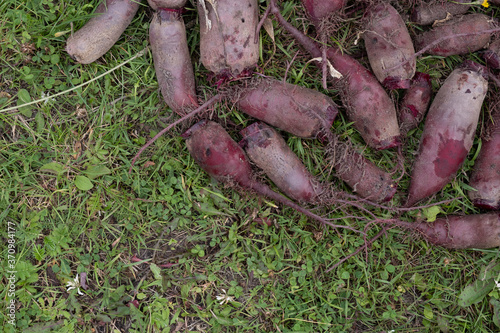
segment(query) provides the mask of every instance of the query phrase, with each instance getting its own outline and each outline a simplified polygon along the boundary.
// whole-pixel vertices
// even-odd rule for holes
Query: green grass
[[[130,161],[144,143],[173,119],[159,94],[150,50],[135,58],[146,46],[151,9],[143,5],[124,35],[106,55],[91,65],[76,65],[63,50],[69,31],[83,26],[98,2],[5,0],[0,5],[0,203],[2,285],[9,286],[9,239],[16,241],[15,328],[8,323],[9,288],[0,290],[0,325],[5,332],[324,332],[439,332],[498,332],[493,319],[500,309],[500,289],[486,284],[498,278],[499,249],[452,251],[434,247],[404,231],[392,229],[368,251],[351,258],[329,273],[325,270],[362,245],[364,239],[350,231],[325,228],[290,209],[251,194],[241,194],[210,179],[192,160],[177,129],[161,138],[143,154],[129,175]],[[275,24],[274,28],[275,54],[272,40],[265,31],[261,31],[261,73],[318,90],[341,102],[336,90],[323,91],[317,70],[293,40]],[[478,213],[466,197],[468,177],[481,142],[478,137],[464,166],[455,179],[428,203],[462,197],[440,207],[442,214]],[[185,17],[200,99],[204,99],[217,91],[199,60],[199,30],[195,11],[190,4]],[[284,136],[309,169],[323,181],[336,182],[323,159],[323,146],[315,141]],[[465,58],[483,61],[476,55],[444,58],[425,56],[418,60],[418,70],[430,72],[436,91],[451,70]],[[362,43],[354,45],[362,13],[358,10],[331,40],[354,54],[363,55]],[[212,114],[238,139],[237,131],[253,121],[226,103],[218,103]],[[409,181],[408,174],[422,128],[414,131],[404,149],[406,174],[399,183],[400,192],[391,204],[402,204]],[[282,3],[287,19],[304,31],[310,25],[297,1]],[[397,167],[395,151],[378,152],[365,148],[364,153],[380,167],[390,171]],[[336,133],[364,148],[362,139],[344,117],[340,115],[334,125]],[[365,213],[349,208],[325,207],[314,211],[338,219],[350,214],[366,217]],[[88,290],[67,290],[66,283],[86,272]],[[406,212],[401,218],[411,221],[432,214],[432,210]],[[60,93],[56,98],[8,111],[1,110]],[[363,228],[363,223],[345,217],[337,222]],[[379,209],[371,210],[379,217],[391,217],[394,213]],[[270,218],[271,228],[254,222],[255,218]],[[498,10],[492,7],[484,11],[499,18]],[[374,224],[368,234],[374,236],[380,229]],[[219,295],[232,298],[220,305]],[[465,288],[475,282],[475,292]],[[98,77],[114,67],[112,73]]]

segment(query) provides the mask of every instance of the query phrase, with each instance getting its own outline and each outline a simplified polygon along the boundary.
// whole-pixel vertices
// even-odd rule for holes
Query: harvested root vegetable
[[[485,214],[481,214],[461,216],[450,216],[443,218],[439,218],[431,223],[412,223],[400,221],[393,223],[399,226],[419,231],[426,240],[435,245],[451,249],[462,249],[477,248],[484,249],[498,247],[500,246],[500,215],[497,213],[489,213]]]
[[[76,61],[82,64],[88,64],[93,62],[103,55],[114,45],[131,22],[140,5],[140,1],[124,0],[105,0],[96,9],[95,14],[99,14],[91,19],[79,30],[68,38],[66,48],[66,52]]]
[[[239,89],[236,94],[236,106],[243,112],[251,116],[290,133],[303,138],[313,138],[321,134],[322,130],[329,130],[338,112],[336,105],[329,97],[315,90],[272,79],[263,78],[255,80],[246,87]]]
[[[289,147],[281,136],[272,128],[262,123],[256,122],[239,132],[243,137],[239,144],[246,152],[251,161],[255,163],[259,168],[263,170],[279,189],[292,199],[303,202],[313,202],[323,190],[319,184],[309,172],[297,156]]]
[[[376,149],[387,149],[400,145],[399,139],[400,135],[395,106],[391,99],[372,73],[351,57],[334,48],[327,48],[327,58],[338,72],[342,73],[342,97],[347,110],[347,115],[368,145]],[[310,53],[313,58],[322,58],[322,52],[319,45],[285,20],[282,16],[274,0],[270,4],[272,12],[282,26]]]
[[[452,2],[448,1],[443,1],[440,3],[423,3],[417,6],[413,11],[411,15],[411,21],[417,24],[422,25],[429,25],[437,21],[444,20],[452,16],[463,14],[467,12],[471,5],[465,4],[472,2],[469,0],[456,0]]]
[[[329,225],[335,228],[345,228],[356,232],[360,232],[350,227],[334,225],[325,219],[303,208],[292,201],[270,189],[269,186],[257,181],[252,173],[250,165],[247,157],[242,149],[219,124],[210,121],[202,120],[189,129],[182,135],[186,140],[187,148],[197,164],[210,175],[216,179],[226,184],[236,184],[245,190],[255,191],[256,193],[281,203],[301,213],[326,225]]]
[[[411,130],[417,127],[424,117],[429,105],[432,95],[432,89],[430,75],[418,72],[412,80],[411,86],[407,91],[403,99],[399,113],[399,117],[400,129],[402,133],[406,133]]]
[[[483,138],[480,152],[475,162],[469,183],[476,191],[469,191],[468,195],[475,206],[482,208],[500,210],[500,106],[496,104],[492,116],[493,122],[489,123],[486,131],[487,135]]]
[[[188,0],[148,0],[149,5],[155,10],[162,9],[178,9],[183,7],[187,1]]]
[[[185,27],[183,21],[178,12],[174,11],[160,10],[154,14],[149,31],[149,35],[154,61],[154,65],[159,86],[163,97],[167,105],[177,114],[182,115],[198,106],[195,87],[195,80],[189,50],[187,43]]]
[[[481,14],[469,14],[463,16],[454,18],[428,31],[416,36],[415,41],[415,45],[418,50],[421,50],[442,39],[442,41],[427,49],[425,53],[433,55],[445,56],[467,54],[483,48],[490,42],[491,32],[481,32],[494,28],[494,24],[488,16]],[[463,33],[472,34],[465,36],[455,36]]]
[[[403,20],[395,8],[387,3],[381,3],[368,7],[366,11],[366,19],[365,30],[363,34],[366,49],[371,68],[377,78],[386,88],[393,89],[408,89],[410,86],[410,80],[414,76],[416,68],[415,52],[411,38]]]
[[[328,153],[327,162],[335,168],[335,175],[342,180],[359,196],[373,202],[386,202],[391,200],[397,190],[397,186],[390,174],[381,169],[358,152],[349,144],[338,141],[332,141],[327,149]]]
[[[500,69],[500,39],[496,39],[495,41],[490,44],[487,50],[483,53],[483,57],[488,65],[490,67],[496,69]]]
[[[200,25],[200,45],[201,61],[205,67],[214,73],[222,77],[229,76],[236,76],[248,69],[252,69],[257,64],[259,53],[259,45],[254,42],[255,38],[256,28],[259,20],[258,15],[258,0],[220,0],[216,1],[198,0],[198,9]]]
[[[321,21],[331,15],[337,12],[343,8],[346,4],[346,0],[302,0],[302,3],[311,21],[318,27]]]
[[[432,103],[425,121],[424,130],[420,142],[419,152],[413,166],[409,191],[407,206],[412,206],[417,202],[437,192],[450,182],[462,165],[472,145],[483,101],[488,88],[487,79],[483,76],[485,70],[483,66],[468,60],[459,68],[453,71],[441,87]]]

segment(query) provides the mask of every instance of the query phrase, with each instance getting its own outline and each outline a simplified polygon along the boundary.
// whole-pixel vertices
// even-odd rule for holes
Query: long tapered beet
[[[432,103],[427,116],[420,142],[419,152],[413,166],[408,197],[407,206],[411,206],[417,202],[441,190],[455,175],[463,163],[472,145],[483,101],[488,88],[487,81],[483,76],[485,69],[481,65],[468,61],[460,68],[455,69],[444,82]]]
[[[482,208],[500,210],[500,108],[497,103],[492,114],[493,122],[488,123],[487,136],[483,138],[481,149],[479,154],[475,162],[469,183],[476,191],[469,191],[468,195],[475,206]]]
[[[183,21],[178,12],[159,9],[154,15],[149,30],[149,37],[153,55],[154,65],[159,86],[163,97],[168,106],[177,114],[183,115],[198,106],[196,95],[195,82],[192,64],[186,37],[186,31]]]
[[[317,27],[323,19],[337,12],[345,6],[347,0],[302,0],[302,3],[307,12],[308,16],[311,20]]]
[[[421,232],[423,237],[431,243],[440,246],[451,249],[462,249],[477,248],[484,249],[498,247],[500,246],[500,217],[499,213],[489,213],[485,214],[481,214],[461,216],[456,215],[437,219],[431,223],[412,223],[400,221],[394,224]]]
[[[241,147],[239,146],[219,124],[210,121],[202,120],[194,125],[184,133],[182,135],[186,140],[187,147],[190,153],[203,170],[218,180],[224,183],[236,183],[244,189],[254,191],[259,194],[281,203],[321,223],[335,227],[358,231],[350,227],[334,225],[330,222],[298,205],[285,197],[273,191],[269,186],[257,181],[252,173],[248,159]]]
[[[412,129],[416,128],[423,119],[427,111],[432,95],[432,87],[429,75],[419,72],[413,77],[411,85],[404,96],[398,116],[399,119],[400,129],[402,133],[406,133]]]
[[[95,14],[99,14],[88,21],[83,27],[68,38],[66,47],[66,51],[73,59],[82,64],[89,64],[96,60],[107,52],[118,40],[132,20],[140,5],[140,1],[124,0],[107,0],[102,2],[96,9]]]
[[[239,132],[243,137],[239,144],[244,148],[251,161],[264,171],[280,190],[293,199],[298,201],[307,202],[314,201],[322,191],[321,187],[297,156],[288,146],[283,138],[273,129],[263,123],[256,122]]]
[[[494,24],[491,18],[482,14],[469,14],[463,16],[454,18],[449,21],[415,37],[415,45],[416,49],[421,50],[436,42],[444,37],[450,37],[427,49],[425,53],[433,55],[445,56],[467,54],[482,49],[489,43],[491,36],[491,32],[482,33],[483,31],[494,28]],[[455,37],[455,35],[463,33],[478,33],[474,35]]]
[[[258,79],[256,83],[240,90],[236,98],[236,105],[238,109],[251,116],[297,136],[305,138],[313,138],[319,135],[322,130],[328,130],[331,126],[338,112],[336,105],[328,96],[314,90],[307,88],[272,79]]]
[[[327,58],[332,64],[343,76],[344,87],[342,91],[342,97],[347,110],[348,116],[367,144],[376,149],[386,149],[400,145],[400,135],[395,106],[386,92],[371,72],[350,56],[344,54],[338,49],[330,47],[327,51]],[[272,12],[281,25],[315,58],[323,57],[320,46],[293,26],[283,18],[274,0],[270,4]]]
[[[205,67],[214,73],[222,76],[231,75],[238,75],[247,69],[255,67],[257,63],[259,54],[259,45],[254,42],[256,29],[259,20],[258,15],[258,0],[220,0],[216,1],[198,0],[198,9],[200,25],[200,45],[201,61]]]
[[[386,88],[393,89],[406,89],[410,87],[410,80],[414,76],[416,68],[415,52],[411,38],[404,22],[400,15],[395,8],[388,3],[378,3],[367,8],[365,30],[363,35],[366,49],[371,68],[377,78]]]
[[[417,24],[422,25],[428,25],[433,23],[436,21],[446,19],[450,15],[457,15],[466,13],[470,7],[470,5],[464,4],[472,2],[469,0],[456,0],[452,2],[444,1],[441,3],[434,3],[430,4],[426,3],[423,3],[417,6],[413,11],[411,15],[411,21]]]

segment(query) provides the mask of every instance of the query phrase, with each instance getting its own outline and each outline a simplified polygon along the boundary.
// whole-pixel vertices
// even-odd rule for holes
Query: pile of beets
[[[418,153],[412,167],[411,180],[404,209],[410,209],[423,200],[437,193],[456,176],[471,149],[490,78],[495,82],[500,82],[492,72],[500,68],[500,40],[494,37],[500,30],[497,20],[480,13],[480,6],[472,13],[470,1],[433,0],[413,6],[408,20],[422,27],[422,32],[412,38],[402,17],[395,7],[405,1],[382,1],[302,0],[303,7],[316,29],[317,39],[307,36],[284,18],[276,0],[270,0],[267,9],[259,19],[259,0],[196,0],[200,30],[200,52],[202,64],[214,74],[220,87],[235,78],[242,78],[209,101],[227,98],[243,113],[260,120],[239,131],[243,139],[237,144],[221,125],[213,121],[201,120],[183,133],[189,151],[201,168],[221,182],[233,185],[236,189],[250,190],[289,206],[311,218],[334,227],[354,229],[334,224],[304,208],[301,204],[316,205],[350,204],[366,211],[366,206],[385,207],[383,203],[391,200],[397,190],[397,183],[390,174],[368,160],[350,144],[330,130],[339,110],[331,98],[317,91],[253,73],[259,58],[258,34],[263,23],[270,15],[310,54],[322,73],[325,88],[327,77],[340,93],[346,115],[368,146],[376,150],[395,149],[405,141],[403,137],[425,119]],[[490,102],[487,130],[470,179],[469,197],[476,206],[494,212],[463,216],[448,216],[429,223],[411,223],[396,219],[386,220],[374,218],[379,223],[416,230],[431,243],[450,248],[489,248],[500,245],[500,105]],[[210,103],[199,101],[182,15],[186,0],[147,0],[155,12],[150,25],[149,38],[159,87],[167,106],[184,120],[194,116]],[[91,63],[107,52],[121,36],[140,6],[140,0],[105,0],[96,10],[96,16],[67,40],[66,50],[73,59],[82,64]],[[325,155],[337,176],[351,188],[353,193],[334,190],[332,186],[315,179],[274,128],[302,138],[316,138],[326,144]],[[369,69],[339,48],[323,43],[333,31],[331,22],[339,22],[353,6],[364,11],[362,36],[369,62]],[[487,66],[468,60],[454,69],[434,95],[429,74],[416,72],[416,58],[423,54],[443,56],[471,54],[478,51]],[[277,193],[255,176],[251,162],[263,171],[286,196]],[[405,90],[402,102],[397,108],[387,92],[394,89]],[[489,0],[482,5],[499,5],[500,1]]]

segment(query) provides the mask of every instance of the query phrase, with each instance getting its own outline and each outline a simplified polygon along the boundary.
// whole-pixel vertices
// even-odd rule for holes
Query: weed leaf
[[[103,165],[90,165],[84,172],[90,179],[94,179],[100,176],[107,175],[111,173],[111,170],[105,166]]]
[[[478,280],[473,284],[465,287],[461,294],[460,293],[458,304],[462,307],[467,307],[471,305],[479,302],[494,288],[495,284],[493,279],[484,281]]]
[[[93,188],[93,185],[89,178],[88,178],[84,176],[76,176],[75,179],[75,184],[78,189],[85,191],[87,191]]]
[[[51,162],[44,165],[40,168],[40,171],[45,172],[47,172],[55,174],[58,176],[60,176],[66,172],[66,168],[61,164],[57,162]]]

